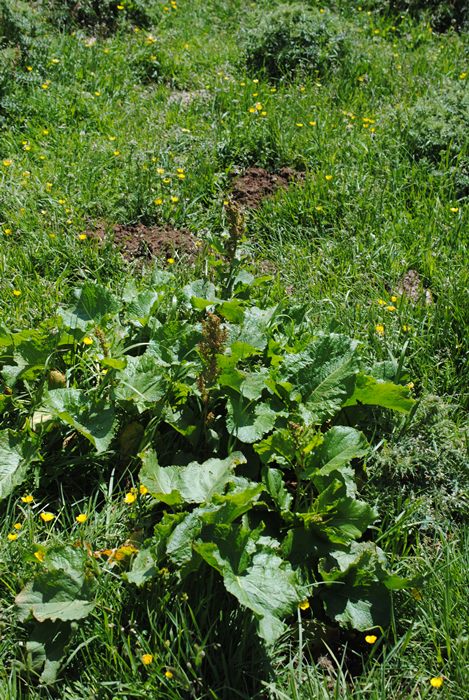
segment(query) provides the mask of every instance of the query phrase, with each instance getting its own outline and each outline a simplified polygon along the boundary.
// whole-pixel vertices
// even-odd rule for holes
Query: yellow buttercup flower
[[[34,551],[34,556],[39,562],[43,562],[43,561],[45,557],[45,553],[39,550],[38,549],[35,553]]]
[[[10,159],[5,159],[2,161],[3,165],[3,166],[8,167],[12,165],[13,161]]]
[[[87,336],[85,336],[82,341],[85,345],[89,346],[93,344],[93,339]]]
[[[175,676],[174,675],[170,670],[165,671],[165,674],[164,674],[167,679],[171,679]]]
[[[40,517],[45,523],[50,522],[54,520],[56,516],[53,513],[49,512],[42,512],[40,515]]]
[[[10,533],[7,535],[7,539],[10,541],[14,541],[17,540],[18,536],[18,534],[16,533]]]
[[[365,642],[369,644],[374,644],[377,640],[377,636],[375,635],[366,635],[365,638]]]
[[[83,241],[87,239],[87,235],[84,233],[80,234],[79,233],[78,239],[82,241]]]
[[[392,312],[396,311],[396,307],[393,305],[388,305],[387,307],[386,305],[386,310],[390,312]]]
[[[153,658],[154,658],[152,654],[146,653],[141,656],[141,660],[142,662],[145,666],[149,665],[153,662]]]
[[[22,523],[15,523],[13,526],[15,530],[21,530],[22,528]]]
[[[390,301],[394,303],[397,301],[397,296],[393,295],[390,297]]]
[[[376,333],[381,336],[385,335],[384,334],[384,325],[382,324],[376,324],[375,329]]]
[[[163,203],[163,199],[161,198],[157,198],[154,200],[154,204],[157,206],[161,206]]]
[[[34,499],[32,495],[28,494],[22,497],[21,496],[21,501],[26,504],[30,504],[34,502]]]
[[[179,201],[179,198],[180,197],[172,195],[174,196],[171,196],[171,202],[176,203]]]
[[[310,608],[310,604],[308,600],[306,599],[305,599],[298,604],[299,609],[300,609],[304,611]]]
[[[136,501],[137,497],[134,493],[130,492],[125,495],[124,502],[129,505],[134,503]]]
[[[15,289],[15,291],[14,289],[12,293],[13,295],[13,296],[17,297],[21,296],[22,292],[19,290]]]
[[[333,176],[331,175],[326,175],[325,177],[326,181],[331,181],[333,178]]]
[[[87,514],[83,513],[78,514],[75,519],[79,524],[82,524],[86,522],[88,518]]]
[[[440,688],[443,684],[444,680],[442,676],[437,676],[439,677],[434,677],[430,679],[430,683],[432,687],[436,688]]]
[[[145,485],[141,484],[140,483],[139,490],[140,495],[144,495],[148,494],[148,489]]]
[[[450,210],[453,213],[458,213],[459,211],[459,207],[451,207]]]
[[[175,259],[171,257],[167,259],[167,264],[172,265],[175,263]]]

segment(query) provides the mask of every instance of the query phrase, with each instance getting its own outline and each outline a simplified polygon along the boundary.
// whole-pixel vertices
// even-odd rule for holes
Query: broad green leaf
[[[116,298],[110,291],[100,284],[93,282],[85,282],[81,288],[74,290],[75,296],[77,300],[75,306],[59,312],[65,326],[71,329],[77,329],[85,330],[91,325],[99,324],[105,316],[116,314],[120,309],[120,304]]]
[[[155,578],[158,572],[158,568],[153,551],[150,549],[143,549],[137,553],[133,560],[131,570],[124,574],[125,578],[130,582],[138,586],[143,586],[146,582]]]
[[[261,461],[265,464],[273,463],[286,466],[294,463],[296,458],[296,450],[291,433],[286,429],[280,429],[275,431],[270,435],[254,445],[254,450],[259,454]]]
[[[217,305],[216,309],[219,314],[228,321],[233,323],[240,324],[244,321],[244,305],[240,301],[236,299],[231,299],[233,300],[223,302],[218,304]]]
[[[353,542],[348,548],[337,549],[319,562],[319,573],[328,585],[320,587],[320,595],[324,601],[327,614],[336,621],[359,630],[365,630],[377,626],[385,626],[389,623],[390,605],[390,597],[386,582],[392,578],[386,569],[387,563],[383,552],[371,542],[359,543]],[[394,585],[391,579],[389,589]]]
[[[129,319],[133,321],[137,321],[143,325],[147,322],[155,305],[159,298],[159,294],[153,291],[147,290],[136,295],[129,304],[126,310],[126,314]]]
[[[280,368],[281,375],[290,381],[299,389],[304,403],[300,404],[298,411],[306,424],[315,425],[320,424],[335,415],[345,401],[353,393],[355,375],[359,368],[359,364],[356,352],[357,342],[338,334],[322,335],[316,340],[304,351],[297,354],[285,355],[284,361]]]
[[[289,511],[294,496],[286,489],[283,479],[283,475],[280,470],[269,467],[264,467],[262,474],[262,478],[268,492],[274,502],[275,506],[281,511]]]
[[[167,363],[152,353],[146,353],[140,356],[127,356],[127,366],[117,374],[117,383],[115,393],[117,399],[123,401],[132,401],[141,412],[147,409],[149,405],[161,400],[167,391],[169,380],[167,376]]]
[[[26,645],[28,668],[37,673],[41,672],[40,677],[41,684],[46,685],[50,685],[56,681],[58,672],[72,634],[72,627],[70,622],[50,621],[41,622],[36,624]]]
[[[229,330],[229,341],[230,345],[237,343],[243,345],[238,345],[239,350],[243,346],[253,348],[257,350],[262,350],[267,346],[268,338],[268,329],[278,307],[271,307],[267,309],[260,309],[256,307],[246,308],[244,315],[244,322],[240,325],[233,325]]]
[[[0,433],[0,500],[10,495],[15,488],[22,483],[27,474],[29,466],[35,454],[34,445],[23,435],[10,430],[2,430]]]
[[[186,466],[171,466],[163,467],[159,465],[154,451],[150,450],[142,454],[142,468],[139,476],[141,483],[145,485],[155,498],[169,505],[174,505],[184,503],[201,503],[209,501],[215,493],[222,493],[226,484],[232,477],[235,466],[246,462],[245,456],[238,452],[232,453],[229,457],[223,460],[212,458],[201,464],[197,462],[192,462]]]
[[[94,588],[93,581],[85,574],[86,556],[83,552],[72,547],[59,547],[47,553],[43,565],[43,570],[30,581],[16,597],[15,602],[19,610],[19,618],[24,621],[31,615],[39,622],[47,620],[58,620],[67,621],[79,619],[87,616],[94,606]]]
[[[295,573],[288,562],[284,561],[279,555],[277,542],[268,538],[260,538],[257,542],[252,539],[251,533],[240,528],[227,529],[225,537],[215,542],[195,542],[194,548],[206,562],[222,575],[225,587],[244,606],[253,612],[258,622],[259,633],[268,644],[273,644],[285,630],[284,618],[295,611],[299,602],[304,595]]]
[[[257,403],[248,401],[241,396],[237,396],[228,400],[226,425],[229,433],[238,438],[241,442],[248,443],[253,443],[261,439],[264,435],[272,430],[278,417],[283,414],[275,411],[266,403]]]
[[[197,308],[202,309],[221,300],[217,299],[215,286],[210,281],[199,279],[187,284],[183,289],[183,293],[187,300],[193,304]]]
[[[359,587],[350,588],[346,583],[338,582],[331,586],[327,591],[321,589],[321,596],[324,602],[326,612],[329,617],[342,625],[361,631],[365,631],[378,626],[387,627],[390,621],[390,595],[388,590],[382,585],[378,583],[365,587]]]
[[[355,387],[353,392],[343,406],[350,406],[358,404],[374,405],[405,413],[409,412],[416,401],[410,395],[410,391],[407,387],[389,382],[380,381],[374,377],[361,373],[356,376]]]
[[[115,412],[113,407],[104,400],[94,403],[85,390],[65,388],[45,392],[41,412],[48,412],[76,430],[90,441],[99,454],[107,450],[114,435],[115,427]]]
[[[356,488],[353,470],[347,467],[352,459],[363,457],[370,447],[364,435],[354,428],[343,426],[334,426],[326,433],[322,442],[308,456],[306,467],[302,475],[304,479],[311,479],[319,492],[325,490],[333,479],[340,475],[347,487],[347,495],[354,496],[356,492]]]
[[[228,492],[222,495],[215,493],[213,497],[213,503],[197,508],[185,516],[183,521],[175,528],[168,541],[167,553],[173,563],[179,567],[185,566],[191,561],[193,553],[193,542],[202,532],[205,526],[222,525],[229,525],[245,513],[249,511],[264,490],[264,486],[241,477],[233,477],[233,481],[228,484]]]

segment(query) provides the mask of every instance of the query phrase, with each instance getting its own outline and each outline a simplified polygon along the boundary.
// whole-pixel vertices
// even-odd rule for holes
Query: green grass
[[[61,497],[60,526],[44,527],[16,497],[2,505],[0,560],[0,698],[256,698],[370,698],[467,698],[467,634],[467,535],[464,526],[466,495],[457,493],[450,512],[435,506],[432,489],[454,494],[452,471],[464,470],[467,447],[463,410],[469,405],[467,374],[469,319],[469,212],[458,169],[468,154],[468,137],[427,158],[414,152],[414,108],[424,97],[445,105],[445,95],[459,94],[469,82],[468,32],[436,33],[425,22],[360,8],[358,3],[309,3],[331,13],[335,5],[348,40],[344,62],[319,76],[313,72],[276,81],[245,70],[241,40],[272,3],[178,0],[177,9],[152,1],[159,23],[147,29],[120,18],[118,31],[105,36],[92,28],[58,31],[36,7],[28,31],[0,24],[0,326],[13,331],[31,327],[52,316],[84,280],[94,279],[117,291],[131,281],[145,289],[153,266],[166,267],[164,256],[145,267],[127,263],[110,240],[101,245],[91,234],[96,229],[138,222],[187,228],[207,244],[223,241],[231,176],[252,164],[273,170],[290,165],[305,177],[245,215],[253,272],[272,271],[271,299],[307,303],[309,317],[319,329],[335,329],[360,339],[367,357],[402,362],[418,398],[433,394],[454,406],[452,425],[439,431],[393,425],[380,463],[370,462],[370,493],[381,513],[406,511],[403,528],[384,516],[379,534],[403,574],[425,578],[421,601],[404,591],[395,597],[394,626],[373,649],[359,643],[349,650],[341,638],[320,652],[328,658],[328,671],[317,665],[318,650],[308,648],[308,630],[296,631],[268,657],[256,646],[249,618],[235,610],[215,582],[195,579],[189,601],[164,573],[139,607],[112,569],[99,583],[98,605],[67,651],[65,671],[56,687],[41,690],[20,668],[28,627],[12,621],[13,600],[35,564],[20,556],[33,543],[74,542],[79,535],[96,549],[122,545],[132,525],[124,505],[116,506],[110,494],[128,487],[129,473],[99,484],[91,504]],[[408,299],[398,291],[407,270],[416,270],[432,301]],[[203,259],[192,266],[182,253],[174,266],[178,286],[206,271]],[[431,516],[427,531],[413,508],[415,499],[429,497]],[[426,486],[425,469],[435,465],[441,452],[441,475]],[[17,542],[6,540],[16,521],[24,523]],[[80,533],[74,518],[79,510],[90,514]],[[406,480],[402,493],[388,482],[390,464],[395,481]],[[444,675],[442,689],[431,688],[429,678]],[[140,656],[152,652],[155,662],[143,669]]]

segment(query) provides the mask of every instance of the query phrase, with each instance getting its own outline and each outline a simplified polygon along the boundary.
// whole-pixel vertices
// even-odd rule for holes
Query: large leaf
[[[245,310],[244,315],[244,322],[240,325],[233,325],[229,330],[229,343],[232,344],[236,343],[237,352],[240,353],[243,348],[252,355],[253,349],[262,350],[267,346],[268,338],[268,330],[277,309],[277,307],[273,307],[266,309],[261,309],[256,307],[252,307]]]
[[[10,430],[2,430],[0,433],[0,500],[9,495],[17,486],[21,484],[26,477],[29,465],[35,454],[34,447],[27,439],[24,435]]]
[[[114,295],[108,290],[100,284],[92,282],[85,282],[81,288],[75,290],[75,296],[77,300],[75,306],[61,312],[60,314],[66,327],[73,329],[78,328],[85,331],[89,326],[99,324],[106,315],[112,315],[117,313],[120,308],[120,304]]]
[[[48,413],[75,429],[87,438],[93,445],[98,453],[106,451],[113,437],[115,429],[115,412],[113,406],[103,400],[94,403],[85,390],[66,388],[52,390],[45,393],[41,411]]]
[[[167,552],[170,559],[176,566],[181,567],[189,563],[192,558],[194,540],[201,534],[205,526],[222,525],[229,525],[242,515],[251,509],[252,505],[257,501],[264,488],[262,484],[255,483],[243,478],[234,477],[232,482],[228,486],[228,492],[222,495],[218,494],[213,494],[213,503],[197,508],[185,516],[183,521],[178,524],[168,539]]]
[[[358,357],[356,353],[357,343],[344,336],[336,334],[323,335],[316,340],[303,352],[296,354],[285,355],[284,361],[280,369],[282,376],[294,384],[298,389],[303,400],[299,407],[299,413],[305,423],[313,425],[321,423],[335,414],[353,391],[355,376],[359,367]]]
[[[354,472],[346,467],[352,459],[363,457],[369,449],[368,441],[364,435],[356,429],[345,426],[334,426],[326,433],[322,442],[308,456],[306,467],[301,478],[311,478],[318,491],[326,489],[333,479],[338,477],[342,478],[347,487],[347,495],[354,496],[356,491]]]
[[[26,645],[28,667],[37,673],[41,671],[40,680],[41,684],[46,685],[53,684],[56,680],[59,669],[72,633],[72,627],[70,622],[54,621],[56,622],[47,621],[45,622],[36,624]]]
[[[120,400],[132,401],[140,411],[144,411],[149,405],[162,399],[168,387],[168,379],[165,370],[169,365],[151,352],[136,357],[128,356],[126,368],[119,372],[117,376],[118,381],[115,392],[116,398]]]
[[[405,413],[409,412],[416,401],[410,395],[410,391],[408,387],[388,382],[381,381],[372,376],[361,373],[356,376],[355,387],[353,392],[344,405],[345,406],[350,406],[358,404],[374,405]]]
[[[228,431],[242,442],[247,443],[253,443],[260,439],[274,427],[277,417],[284,414],[275,411],[266,403],[258,403],[249,401],[241,396],[237,396],[229,399],[227,406],[227,420],[226,422]]]
[[[222,493],[226,484],[232,477],[235,466],[246,462],[245,457],[237,451],[224,460],[213,458],[202,463],[192,462],[186,466],[171,466],[163,467],[159,465],[154,451],[150,450],[142,455],[142,468],[139,476],[141,483],[145,485],[155,498],[169,505],[173,505],[185,503],[201,503],[209,501],[215,493]]]
[[[95,605],[94,598],[94,587],[93,582],[85,573],[86,557],[83,552],[72,547],[60,547],[47,553],[43,564],[44,569],[38,573],[32,581],[28,582],[21,592],[16,597],[15,602],[19,610],[19,616],[21,620],[26,620],[31,614],[39,623],[48,620],[58,620],[67,621],[80,619],[86,617]]]
[[[284,618],[295,611],[299,602],[304,596],[296,574],[288,563],[279,556],[277,542],[269,538],[256,538],[251,531],[242,527],[232,527],[219,530],[224,536],[213,542],[195,542],[194,548],[206,562],[221,574],[226,588],[244,606],[253,612],[258,622],[259,634],[269,644],[273,644],[285,630]]]
[[[389,624],[390,604],[389,588],[396,588],[404,586],[406,582],[401,578],[398,585],[386,569],[387,563],[383,552],[371,542],[364,543],[351,543],[350,548],[333,551],[319,563],[319,573],[328,585],[320,587],[320,595],[324,601],[327,614],[336,621],[359,630],[364,630]],[[386,585],[391,578],[391,585]]]

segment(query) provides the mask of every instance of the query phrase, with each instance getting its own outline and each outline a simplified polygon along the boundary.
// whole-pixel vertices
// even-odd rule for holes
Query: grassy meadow
[[[468,699],[468,587],[469,85],[468,17],[465,3],[442,1],[332,0],[295,2],[222,0],[0,1],[0,699],[226,698],[399,700],[433,698]],[[343,609],[333,596],[350,586],[354,592]],[[288,173],[288,183],[275,188],[275,174]],[[281,570],[278,586],[262,587]],[[274,185],[263,191],[262,177]]]

